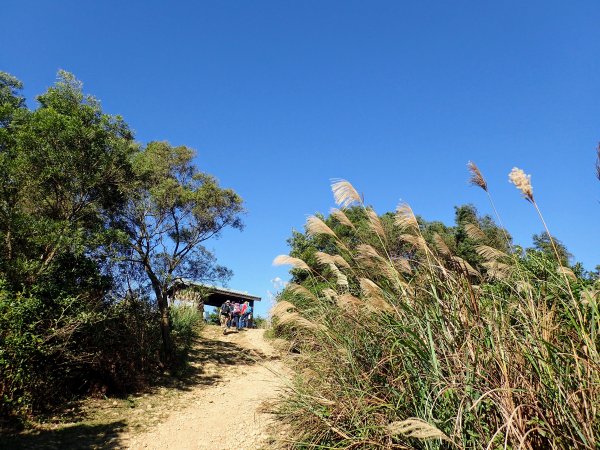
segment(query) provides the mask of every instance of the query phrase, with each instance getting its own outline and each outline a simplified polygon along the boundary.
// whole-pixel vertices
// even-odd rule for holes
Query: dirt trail
[[[264,330],[244,330],[238,333],[232,331],[225,337],[217,326],[207,326],[203,333],[203,337],[195,351],[192,364],[199,374],[188,384],[189,388],[177,401],[178,407],[156,425],[139,434],[121,436],[121,445],[131,449],[206,449],[217,450],[270,448],[269,439],[273,431],[272,418],[261,406],[266,401],[275,399],[285,381],[285,368],[279,357],[279,353],[263,338]]]

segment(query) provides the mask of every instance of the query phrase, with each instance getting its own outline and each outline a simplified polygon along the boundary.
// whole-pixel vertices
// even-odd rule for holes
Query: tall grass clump
[[[195,339],[198,335],[199,330],[203,323],[202,315],[196,305],[191,305],[182,304],[178,305],[173,305],[170,309],[170,316],[173,340],[175,347],[178,363],[185,364],[187,361]]]
[[[296,377],[277,413],[290,425],[289,446],[297,448],[544,449],[595,449],[600,447],[600,359],[598,353],[599,283],[579,275],[550,255],[515,247],[504,230],[505,245],[493,245],[475,222],[464,226],[476,254],[477,265],[458,255],[456,249],[439,233],[427,231],[409,206],[401,203],[391,221],[374,213],[346,180],[334,182],[333,192],[340,209],[333,210],[329,219],[310,217],[300,242],[307,258],[278,257],[275,263],[292,264],[293,282],[282,292],[272,314],[275,332],[291,341]],[[541,216],[528,176],[516,168],[510,178]],[[471,182],[488,192],[488,184],[473,163]],[[545,228],[555,252],[558,244]],[[318,241],[317,251],[307,250]]]

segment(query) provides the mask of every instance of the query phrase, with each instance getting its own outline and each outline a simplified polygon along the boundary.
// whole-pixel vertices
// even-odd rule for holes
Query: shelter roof
[[[261,297],[255,296],[245,292],[206,284],[187,279],[182,279],[176,284],[175,289],[184,289],[188,287],[196,287],[206,291],[207,297],[204,302],[206,304],[212,306],[219,306],[228,299],[232,301],[248,301],[252,302],[261,300]]]

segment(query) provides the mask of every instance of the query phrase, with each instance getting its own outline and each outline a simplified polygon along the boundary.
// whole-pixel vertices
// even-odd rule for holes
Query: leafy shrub
[[[119,394],[141,386],[159,367],[160,336],[156,324],[157,312],[143,299],[132,298],[109,305],[91,305],[80,298],[65,297],[56,299],[51,306],[35,297],[12,293],[0,288],[0,394],[2,401],[0,407],[0,416],[17,419],[55,407],[65,401],[83,393],[102,394]]]
[[[112,304],[108,307],[103,321],[96,324],[95,329],[86,334],[83,338],[89,348],[96,349],[96,357],[86,376],[89,381],[82,387],[93,393],[99,389],[112,394],[124,394],[147,384],[161,368],[160,358],[161,338],[157,325],[159,314],[157,309],[149,299],[138,297],[129,297]]]
[[[189,352],[197,335],[199,328],[203,322],[203,318],[198,308],[192,305],[175,305],[170,308],[170,316],[172,331],[172,335],[178,359],[180,364],[186,362],[188,357]]]
[[[256,315],[253,319],[253,323],[256,328],[259,328],[264,329],[268,327],[268,322],[266,318]]]

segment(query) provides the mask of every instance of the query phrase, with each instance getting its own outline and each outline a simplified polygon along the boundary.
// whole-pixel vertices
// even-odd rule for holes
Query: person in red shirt
[[[244,328],[248,326],[247,322],[248,314],[248,301],[246,301],[241,305],[240,312],[240,324],[239,328]]]
[[[237,331],[241,330],[240,329],[240,318],[241,316],[240,311],[241,311],[239,302],[235,302],[233,306],[232,315],[232,326],[235,326]]]

